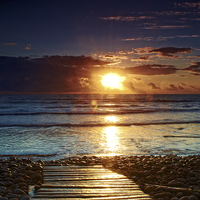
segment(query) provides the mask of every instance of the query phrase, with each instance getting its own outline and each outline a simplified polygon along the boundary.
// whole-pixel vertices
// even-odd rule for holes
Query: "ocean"
[[[175,154],[179,155],[200,154],[200,95],[168,95],[108,94],[0,94],[0,156],[7,156],[11,155],[30,156],[45,159],[59,159],[72,156],[93,155],[99,156],[128,155],[156,155]]]

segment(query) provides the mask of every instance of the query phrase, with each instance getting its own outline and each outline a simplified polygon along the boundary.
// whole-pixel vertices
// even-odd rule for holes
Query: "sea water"
[[[117,95],[101,94],[0,94],[0,155],[6,156],[11,155],[15,155],[42,156],[47,159],[57,159],[71,156],[94,155],[100,156],[121,155],[155,155],[176,154],[181,155],[196,154],[200,154],[200,95],[153,95],[121,94]]]

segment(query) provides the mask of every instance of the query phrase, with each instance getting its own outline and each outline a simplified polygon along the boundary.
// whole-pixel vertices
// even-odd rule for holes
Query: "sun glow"
[[[125,79],[125,77],[120,77],[120,76],[116,74],[111,73],[109,74],[104,75],[106,76],[102,76],[102,84],[105,88],[106,87],[113,89],[121,89],[119,90],[123,89],[123,85],[122,83]]]

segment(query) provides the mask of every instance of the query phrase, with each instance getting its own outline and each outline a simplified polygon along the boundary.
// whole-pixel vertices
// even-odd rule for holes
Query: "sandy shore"
[[[67,165],[75,164],[78,165],[96,165],[101,164],[106,168],[125,175],[137,183],[144,192],[150,195],[152,199],[163,200],[196,200],[200,199],[200,155],[177,156],[177,155],[156,156],[150,155],[152,156],[125,156],[103,157],[89,156],[64,158],[60,160],[45,161],[39,160],[35,161],[27,158],[11,157],[7,159],[0,158],[0,200],[6,200],[12,198],[16,200],[29,200],[28,191],[28,185],[35,185],[36,190],[39,188],[43,180],[42,169],[45,164],[52,165],[56,164]]]

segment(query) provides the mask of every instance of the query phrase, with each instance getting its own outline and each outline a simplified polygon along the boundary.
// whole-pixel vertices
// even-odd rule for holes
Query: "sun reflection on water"
[[[119,139],[119,135],[118,137],[119,133],[118,128],[114,126],[108,126],[110,127],[105,127],[103,130],[103,139],[104,143],[102,145],[106,151],[113,155],[113,154],[116,155],[119,148],[120,148]]]
[[[112,122],[114,123],[120,120],[115,116],[106,116],[105,119],[106,122]]]

